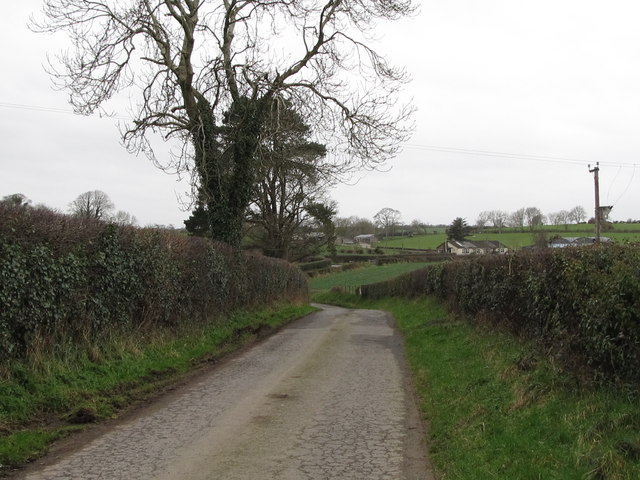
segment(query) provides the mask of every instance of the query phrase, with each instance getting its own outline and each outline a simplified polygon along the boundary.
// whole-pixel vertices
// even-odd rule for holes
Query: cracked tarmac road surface
[[[353,310],[323,306],[323,310],[296,321],[264,341],[236,356],[132,418],[125,419],[75,449],[41,460],[23,472],[27,480],[242,480],[304,480],[349,479],[368,480],[383,479],[430,480],[434,478],[425,456],[424,433],[404,364],[402,340],[393,327],[391,317],[381,311]]]

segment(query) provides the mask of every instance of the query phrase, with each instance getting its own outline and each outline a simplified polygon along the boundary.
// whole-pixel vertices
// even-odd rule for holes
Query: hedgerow
[[[299,264],[298,266],[302,271],[307,272],[318,270],[322,270],[331,267],[332,263],[331,259],[323,259],[305,263]]]
[[[115,331],[132,333],[158,328],[174,328],[190,322],[200,322],[236,309],[259,305],[282,299],[306,299],[308,290],[305,276],[300,270],[285,262],[259,256],[246,256],[225,245],[167,230],[124,227],[58,214],[44,208],[17,207],[0,203],[0,361],[27,358],[35,344],[53,349],[62,344],[94,345]]]
[[[366,297],[436,295],[445,300],[457,311],[472,319],[482,319],[538,341],[550,347],[562,357],[587,368],[598,377],[637,384],[640,367],[640,248],[636,245],[604,245],[592,247],[559,249],[519,253],[507,256],[479,256],[427,267],[390,281],[361,287],[361,294]]]

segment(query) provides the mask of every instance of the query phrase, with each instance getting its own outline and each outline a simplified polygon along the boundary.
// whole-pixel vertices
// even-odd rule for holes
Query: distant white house
[[[595,237],[557,237],[549,240],[549,248],[561,248],[592,245],[595,243]],[[612,239],[608,237],[600,237],[601,243],[611,243]]]
[[[474,255],[497,254],[505,254],[509,251],[508,247],[498,241],[465,241],[448,240],[435,248],[440,253],[448,253],[456,255]]]
[[[370,245],[377,242],[377,239],[374,234],[361,234],[363,235],[358,235],[354,237],[354,241],[359,244],[366,244]]]

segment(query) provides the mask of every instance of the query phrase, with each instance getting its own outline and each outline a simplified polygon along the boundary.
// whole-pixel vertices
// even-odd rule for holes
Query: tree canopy
[[[326,147],[310,140],[311,129],[293,109],[287,108],[276,116],[270,117],[266,125],[258,151],[257,179],[248,211],[247,221],[252,225],[260,228],[262,235],[262,248],[273,256],[284,258],[290,258],[290,249],[295,238],[299,239],[298,244],[305,243],[300,228],[312,219],[324,218],[320,223],[325,224],[327,215],[324,209],[327,205],[324,199],[326,189],[333,180],[334,171],[330,164],[325,163]]]
[[[27,206],[31,204],[31,200],[27,198],[24,194],[18,193],[6,195],[0,200],[0,202],[10,204],[18,207],[22,207]]]
[[[287,103],[293,106],[333,151],[328,160],[341,175],[357,168],[374,168],[395,154],[410,132],[409,117],[412,109],[398,102],[398,86],[408,80],[403,71],[390,65],[370,44],[371,33],[379,20],[395,20],[411,14],[415,9],[412,0],[92,0],[44,0],[44,17],[31,23],[34,30],[48,32],[66,31],[72,47],[50,66],[58,85],[70,91],[71,102],[77,112],[88,114],[105,108],[105,102],[126,89],[134,101],[131,123],[123,127],[124,142],[131,151],[144,152],[161,168],[192,173],[194,191],[200,191],[207,206],[212,236],[238,246],[245,210],[250,201],[257,173],[256,162],[264,124]],[[181,145],[169,161],[155,156],[150,139],[157,132]]]
[[[88,191],[81,194],[73,201],[69,205],[69,209],[71,214],[85,218],[102,219],[108,219],[114,209],[114,205],[107,194],[100,190],[95,190],[93,191]]]
[[[462,241],[471,233],[471,228],[463,218],[458,217],[453,220],[451,226],[447,227],[446,232],[448,240]]]
[[[400,223],[401,217],[401,212],[389,207],[385,207],[379,211],[374,215],[374,219],[376,226],[384,231],[385,236],[393,235],[396,226]]]

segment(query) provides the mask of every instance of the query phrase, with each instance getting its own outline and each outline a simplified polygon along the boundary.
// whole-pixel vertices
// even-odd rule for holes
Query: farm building
[[[359,244],[368,244],[370,245],[377,242],[377,240],[374,234],[361,234],[363,235],[358,235],[354,237],[354,241]]]
[[[563,248],[573,246],[580,246],[593,245],[595,242],[595,237],[557,237],[549,240],[549,247],[554,248]],[[607,237],[600,237],[601,243],[609,243],[613,240]]]
[[[496,254],[506,254],[508,251],[508,247],[498,241],[461,241],[449,240],[436,247],[437,253],[449,253],[457,255],[473,255]]]
[[[356,243],[353,238],[338,236],[336,242],[337,244],[348,245],[352,245]]]

